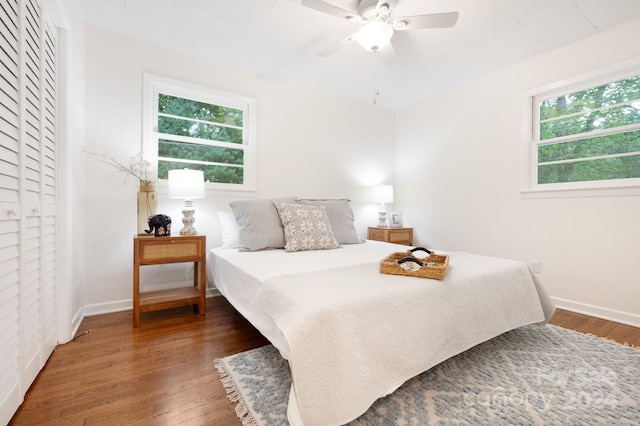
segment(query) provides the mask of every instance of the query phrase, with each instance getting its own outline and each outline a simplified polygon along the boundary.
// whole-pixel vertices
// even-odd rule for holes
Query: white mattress
[[[238,249],[216,248],[210,250],[207,264],[215,285],[222,295],[270,341],[277,348],[285,359],[289,358],[290,348],[272,319],[251,302],[262,282],[275,277],[297,273],[310,272],[339,267],[377,262],[393,252],[406,251],[408,246],[368,240],[361,244],[343,245],[340,249],[330,250],[306,251],[287,253],[281,249],[252,252],[239,252]]]

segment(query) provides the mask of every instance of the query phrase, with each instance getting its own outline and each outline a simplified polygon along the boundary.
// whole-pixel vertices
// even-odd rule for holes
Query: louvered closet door
[[[31,383],[39,372],[42,365],[43,350],[42,332],[43,321],[41,305],[42,301],[41,286],[41,127],[42,84],[41,79],[41,49],[40,8],[35,0],[28,0],[23,3],[22,11],[23,39],[21,57],[22,120],[21,125],[22,148],[21,165],[22,179],[21,204],[22,208],[21,245],[22,268],[20,292],[20,307],[21,319],[20,326],[22,363],[23,367],[23,383]]]
[[[0,424],[6,424],[22,400],[21,387],[19,332],[19,301],[20,265],[19,243],[20,233],[20,154],[19,78],[18,27],[18,0],[3,0],[0,9],[0,328],[0,401],[3,405],[0,411]]]
[[[0,7],[0,295],[0,424],[6,424],[20,404],[27,390],[45,363],[57,342],[56,279],[56,83],[57,29],[43,20],[44,13],[39,0],[0,0]]]
[[[51,24],[51,20],[47,19],[44,24],[44,37],[42,49],[43,55],[43,69],[42,146],[41,160],[42,170],[42,203],[43,207],[42,218],[42,249],[41,253],[42,265],[42,313],[45,320],[43,325],[44,339],[44,354],[47,358],[57,343],[57,279],[56,256],[57,215],[56,153],[56,119],[57,104],[56,100],[57,90],[56,86],[57,78],[57,28]]]

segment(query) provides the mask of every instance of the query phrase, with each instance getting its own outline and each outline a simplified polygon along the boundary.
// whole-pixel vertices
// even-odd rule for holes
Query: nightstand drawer
[[[368,239],[406,245],[413,245],[413,228],[392,228],[368,227]]]
[[[165,244],[143,243],[140,247],[140,262],[146,262],[170,258],[175,261],[184,258],[186,262],[200,255],[199,244],[197,241],[185,241],[183,242],[173,242],[170,244]],[[157,237],[161,239],[165,237]]]
[[[386,241],[387,236],[386,234],[386,230],[377,228],[369,228],[368,231],[368,239],[379,241]]]
[[[196,261],[204,260],[206,248],[204,236],[169,236],[167,237],[139,237],[135,239],[135,247],[134,254],[137,258],[137,262],[142,265],[173,263]]]
[[[390,232],[388,236],[388,241],[392,243],[401,243],[405,244],[410,241],[412,241],[412,232],[407,230],[405,231]]]

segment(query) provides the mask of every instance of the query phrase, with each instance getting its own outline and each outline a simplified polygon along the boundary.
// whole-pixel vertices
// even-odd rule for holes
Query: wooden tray
[[[436,254],[428,249],[421,247],[417,247],[406,252],[399,252],[393,253],[380,261],[380,272],[386,274],[401,275],[441,280],[445,277],[449,263],[449,256]],[[424,251],[428,253],[429,257],[418,259],[412,254],[416,251]]]

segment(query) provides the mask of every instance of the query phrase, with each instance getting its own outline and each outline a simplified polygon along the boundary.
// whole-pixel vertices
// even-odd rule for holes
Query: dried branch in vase
[[[157,179],[153,174],[151,170],[151,163],[145,160],[142,152],[133,157],[131,157],[128,166],[111,157],[101,154],[92,153],[87,151],[83,151],[89,154],[98,157],[98,160],[113,167],[117,170],[125,174],[123,182],[126,182],[128,177],[133,177],[139,180],[141,184],[146,185],[155,183]]]

